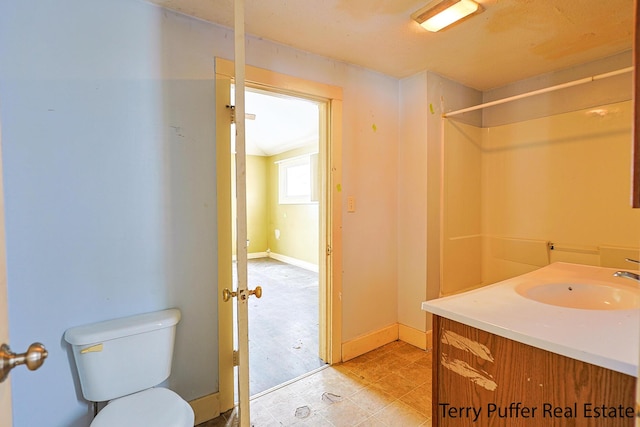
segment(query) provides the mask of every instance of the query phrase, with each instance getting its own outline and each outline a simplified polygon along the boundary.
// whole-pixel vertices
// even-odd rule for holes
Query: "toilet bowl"
[[[180,311],[175,308],[161,311],[105,321],[71,328],[65,332],[65,340],[71,344],[84,398],[91,402],[108,402],[91,423],[91,427],[138,427],[143,426],[166,427],[194,427],[194,414],[189,404],[173,391],[158,386],[170,376],[176,325],[180,319]]]
[[[174,392],[165,388],[151,388],[126,397],[113,400],[98,414],[91,424],[91,427],[130,427],[152,426],[175,427],[181,427],[185,426],[194,427],[194,415],[191,407]]]

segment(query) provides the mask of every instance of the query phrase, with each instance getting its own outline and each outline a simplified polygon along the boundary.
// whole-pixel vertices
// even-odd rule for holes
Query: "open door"
[[[230,98],[231,76],[223,74],[216,74],[216,164],[217,186],[217,206],[218,258],[217,262],[218,280],[218,323],[219,345],[219,379],[220,411],[225,412],[234,407],[235,386],[234,381],[234,344],[233,305],[225,302],[222,295],[225,289],[232,287],[233,282],[232,261],[232,223],[231,146],[231,114],[230,110],[231,102]]]
[[[261,288],[247,290],[246,173],[244,147],[244,138],[236,136],[235,192],[231,184],[231,123],[235,123],[235,102],[231,103],[230,96],[231,76],[217,75],[216,88],[217,118],[224,118],[218,121],[216,137],[218,208],[218,269],[220,356],[220,407],[223,412],[234,406],[234,396],[236,390],[239,402],[240,425],[245,425],[249,420],[248,307],[248,300],[250,296],[261,297]],[[232,228],[237,222],[236,239],[236,265],[237,288],[233,288],[232,253]],[[236,221],[232,217],[232,197],[236,199]],[[233,325],[233,304],[236,304],[237,325]],[[234,369],[237,365],[238,372],[238,383],[234,382]],[[234,329],[238,347],[234,351]]]
[[[321,251],[324,255],[319,264],[320,284],[320,317],[324,327],[320,327],[320,357],[330,364],[341,361],[341,227],[341,140],[342,92],[340,88],[297,78],[254,67],[246,66],[246,84],[252,88],[265,89],[295,96],[316,100],[321,103],[321,140],[326,141],[320,148],[324,153],[319,167],[323,172],[320,191],[325,206],[320,215]],[[219,346],[219,395],[220,411],[224,412],[234,407],[234,395],[236,388],[234,381],[234,354],[233,305],[224,301],[225,288],[232,292],[233,275],[232,266],[232,197],[236,197],[232,190],[231,115],[245,114],[229,107],[235,103],[230,99],[231,85],[234,81],[234,63],[217,57],[215,61],[216,84],[216,154],[218,253],[218,292]],[[248,361],[248,356],[239,347],[235,359],[241,363],[244,358]],[[237,236],[238,242],[246,242],[246,237]],[[237,245],[244,248],[246,257],[246,245]]]

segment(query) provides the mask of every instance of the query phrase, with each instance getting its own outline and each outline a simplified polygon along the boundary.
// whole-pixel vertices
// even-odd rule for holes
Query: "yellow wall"
[[[266,157],[249,155],[246,158],[247,202],[247,234],[249,242],[248,253],[255,253],[266,252],[269,247],[267,238],[268,230],[268,211],[267,207],[268,193],[268,162]]]
[[[268,216],[267,235],[268,246],[271,252],[293,258],[313,264],[318,266],[319,238],[319,203],[293,204],[279,204],[278,169],[277,161],[298,156],[304,154],[317,151],[315,147],[293,150],[267,158],[266,162],[269,176],[267,209]],[[276,229],[280,231],[278,239],[275,233]]]
[[[314,147],[294,150],[270,157],[250,155],[246,157],[247,185],[247,233],[249,241],[248,254],[257,254],[269,252],[313,264],[318,266],[319,236],[319,203],[280,205],[278,201],[279,182],[277,161],[315,151]],[[276,229],[281,231],[278,239],[275,234]],[[235,254],[235,240],[233,244]]]
[[[561,261],[610,266],[624,266],[624,256],[638,256],[637,237],[640,233],[640,212],[630,208],[631,123],[632,107],[629,101],[483,129],[449,121],[445,128],[445,178],[443,252],[443,295],[474,286],[487,284],[535,269],[550,262]],[[472,261],[479,252],[482,256],[481,268]],[[547,251],[547,242],[554,242],[556,250]],[[479,229],[481,234],[480,242],[474,235]]]

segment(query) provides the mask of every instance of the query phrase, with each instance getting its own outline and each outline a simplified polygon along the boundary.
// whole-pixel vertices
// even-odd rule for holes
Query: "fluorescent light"
[[[445,0],[435,5],[431,3],[424,8],[414,13],[411,17],[423,27],[429,31],[436,32],[474,13],[482,11],[481,5],[472,0]]]

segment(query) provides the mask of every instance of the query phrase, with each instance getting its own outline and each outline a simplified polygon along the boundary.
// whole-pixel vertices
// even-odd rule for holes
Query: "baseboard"
[[[431,337],[431,330],[425,332],[411,327],[403,324],[398,324],[398,334],[400,340],[410,344],[423,350],[428,350],[432,348]]]
[[[318,265],[284,255],[278,254],[273,252],[269,252],[268,255],[269,257],[280,261],[289,264],[309,270],[318,273],[319,269]]]
[[[265,258],[269,257],[269,253],[267,252],[256,252],[254,253],[249,253],[247,254],[247,258],[250,259]]]
[[[195,421],[194,425],[200,424],[218,417],[220,413],[219,393],[217,392],[188,402],[195,414]]]
[[[391,342],[398,340],[399,336],[398,329],[398,325],[397,323],[384,328],[346,342],[342,344],[342,361],[344,362],[366,353]]]

